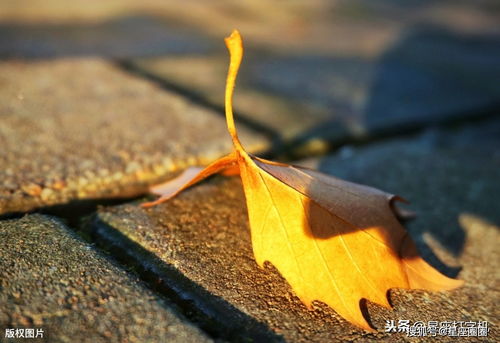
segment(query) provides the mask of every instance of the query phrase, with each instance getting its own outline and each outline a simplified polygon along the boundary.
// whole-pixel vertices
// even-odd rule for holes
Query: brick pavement
[[[360,342],[418,342],[422,339],[384,331],[386,319],[489,321],[491,328],[487,339],[471,337],[464,341],[492,341],[498,338],[497,275],[493,261],[498,260],[498,178],[500,141],[498,70],[500,31],[497,24],[500,13],[494,1],[407,3],[354,1],[348,3],[323,0],[274,4],[263,1],[243,2],[221,1],[209,7],[202,1],[112,1],[92,5],[82,0],[63,7],[57,0],[0,4],[0,251],[0,328],[46,327],[46,341],[179,342],[215,341]],[[243,194],[238,180],[215,177],[170,202],[145,211],[137,206],[149,185],[171,177],[189,165],[208,163],[231,149],[223,118],[222,98],[227,57],[221,38],[236,26],[243,34],[248,47],[235,99],[239,130],[247,148],[289,162],[292,158],[327,173],[405,196],[419,216],[407,226],[426,259],[443,272],[466,280],[465,287],[448,293],[391,290],[392,312],[368,303],[369,317],[377,333],[365,334],[319,303],[312,312],[305,309],[271,265],[260,271],[252,258]],[[96,207],[122,197],[122,205]],[[48,214],[21,217],[28,210]],[[432,341],[451,342],[454,338],[440,336]]]

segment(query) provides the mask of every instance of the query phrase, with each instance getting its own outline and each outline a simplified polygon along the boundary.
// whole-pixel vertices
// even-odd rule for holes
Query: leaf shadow
[[[447,156],[428,152],[426,147],[418,146],[419,141],[406,141],[400,140],[365,148],[365,152],[357,154],[346,160],[339,157],[327,157],[319,160],[318,169],[325,174],[334,175],[353,182],[366,184],[385,190],[397,190],[414,202],[410,209],[417,209],[417,217],[410,222],[402,222],[419,250],[400,257],[409,258],[416,257],[418,252],[423,259],[443,274],[454,279],[462,269],[457,258],[462,256],[468,236],[459,221],[461,214],[472,211],[488,218],[494,218],[493,222],[500,222],[499,213],[487,199],[494,199],[500,190],[500,185],[496,180],[494,162],[488,167],[478,161],[477,163],[454,155]],[[337,232],[311,228],[313,237],[320,240],[327,239],[335,235],[347,235],[355,233],[359,230],[351,226],[342,225]],[[306,218],[315,217],[325,217],[318,205],[306,205]],[[366,301],[360,301],[360,308],[369,325],[376,329],[370,317]],[[476,186],[470,180],[475,178],[483,185],[475,196],[470,195],[472,189],[478,188],[476,179]],[[429,235],[439,243],[430,245],[426,239]],[[457,172],[456,170],[467,163],[472,165]],[[433,165],[432,174],[427,168]],[[449,176],[455,172],[455,179]],[[439,159],[444,163],[434,163]],[[484,199],[478,203],[477,199]],[[443,262],[443,256],[447,262]]]
[[[493,203],[487,199],[495,199],[497,193],[500,189],[495,176],[496,165],[494,161],[486,162],[485,156],[479,153],[471,156],[463,155],[460,150],[450,150],[445,153],[437,147],[429,149],[423,137],[416,139],[391,141],[368,147],[348,158],[337,156],[320,159],[318,165],[319,171],[345,179],[349,181],[364,184],[400,195],[410,200],[409,209],[416,211],[416,218],[410,222],[405,223],[406,229],[414,241],[422,257],[442,273],[454,278],[462,268],[443,263],[436,253],[448,255],[453,259],[459,258],[463,252],[467,237],[465,232],[458,222],[461,213],[468,212],[477,213],[493,222],[500,222],[499,214]],[[436,240],[438,246],[434,245],[432,250],[428,243],[428,236]],[[318,235],[319,238],[326,238],[325,235]]]
[[[410,209],[417,211],[417,219],[405,225],[423,258],[445,275],[455,277],[461,268],[444,264],[425,241],[425,235],[429,234],[436,239],[443,249],[454,257],[459,257],[463,251],[466,238],[465,232],[458,224],[457,218],[462,211],[473,211],[483,214],[488,218],[498,219],[498,211],[482,200],[478,192],[472,199],[467,192],[475,192],[474,187],[489,197],[493,194],[493,190],[486,190],[479,180],[475,186],[470,180],[478,179],[483,173],[480,167],[475,170],[469,168],[466,175],[458,175],[463,181],[453,180],[451,167],[461,169],[460,163],[466,165],[475,164],[459,156],[446,157],[440,149],[444,146],[448,149],[457,143],[458,139],[446,139],[439,137],[432,141],[422,137],[418,139],[407,137],[406,143],[391,143],[388,139],[417,132],[434,125],[443,125],[475,117],[490,118],[497,115],[499,94],[494,80],[500,75],[497,61],[500,54],[498,34],[471,34],[459,33],[438,25],[426,25],[417,23],[403,31],[396,41],[383,52],[373,64],[372,77],[368,86],[365,103],[362,109],[350,109],[352,113],[362,110],[358,124],[366,132],[357,138],[351,131],[346,134],[352,138],[334,139],[343,124],[338,119],[322,123],[310,131],[304,133],[291,144],[300,145],[307,141],[308,137],[328,137],[331,149],[350,143],[369,143],[376,139],[380,141],[366,148],[366,153],[351,156],[355,148],[331,158],[327,157],[320,158],[317,169],[322,172],[350,181],[371,186],[403,196],[411,202]],[[330,58],[332,66],[319,76],[319,80],[326,80],[337,72],[333,64],[337,62],[335,58]],[[481,152],[483,147],[471,148],[472,155]],[[316,232],[315,237],[327,238],[328,233]],[[289,62],[296,66],[301,66],[298,60]],[[321,58],[322,65],[327,65],[327,59]],[[325,93],[319,98],[328,99],[329,95]],[[316,211],[311,206],[308,211]]]
[[[410,259],[415,258],[422,257],[443,274],[450,277],[456,277],[460,271],[462,267],[449,266],[442,262],[433,251],[425,242],[420,235],[405,228],[406,219],[396,218],[417,245],[417,251],[409,250],[396,250],[406,238],[406,235],[401,237],[397,236],[397,232],[383,243],[394,248],[393,253],[398,255],[402,258]],[[342,219],[335,219],[336,223],[335,228],[336,231],[332,231],[330,226],[321,227],[321,225],[312,225],[310,234],[314,239],[325,240],[335,236],[344,236],[357,233],[362,230],[366,230],[375,227],[384,225],[375,222],[369,227],[362,227],[358,228],[351,225],[345,225]],[[316,217],[320,218],[324,217],[324,210],[311,201],[309,201],[305,209],[307,219]],[[453,234],[460,236],[464,236],[462,229],[457,231]],[[459,242],[464,242],[466,237],[461,237]],[[391,234],[390,230],[386,230]]]

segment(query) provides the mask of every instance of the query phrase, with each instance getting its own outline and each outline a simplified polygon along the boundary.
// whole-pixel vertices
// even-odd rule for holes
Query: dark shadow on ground
[[[438,123],[447,118],[458,116],[466,110],[471,111],[500,103],[500,89],[497,84],[500,77],[500,35],[459,34],[442,27],[423,25],[417,25],[410,28],[378,59],[364,110],[365,127],[369,129],[391,126],[396,132],[399,125],[403,125],[424,123],[428,125]]]
[[[173,266],[169,265],[156,256],[128,238],[117,230],[100,220],[96,213],[99,208],[106,206],[114,206],[135,201],[139,197],[75,200],[68,203],[42,207],[28,213],[39,213],[58,217],[81,237],[90,244],[97,244],[99,248],[109,253],[120,264],[139,274],[140,278],[154,291],[174,302],[179,308],[181,313],[194,322],[213,338],[233,342],[284,342],[283,338],[271,330],[264,324],[245,314],[223,299],[212,294],[201,286],[190,280]],[[0,214],[0,220],[7,220],[26,216],[26,212]]]
[[[500,36],[457,35],[442,28],[417,25],[409,30],[385,52],[373,66],[373,77],[367,92],[367,99],[362,119],[359,123],[366,131],[371,145],[351,158],[344,159],[340,156],[324,157],[319,164],[319,171],[350,181],[374,187],[406,198],[414,204],[410,209],[417,211],[418,218],[407,227],[424,259],[446,275],[455,277],[461,268],[444,265],[424,241],[424,233],[430,233],[446,251],[454,256],[461,256],[466,240],[465,233],[458,223],[459,214],[467,212],[478,213],[495,222],[499,221],[498,213],[486,199],[494,199],[495,195],[491,184],[495,178],[492,174],[498,164],[480,151],[485,149],[479,144],[462,155],[462,148],[454,149],[454,145],[463,146],[463,137],[454,139],[453,134],[438,133],[435,137],[410,138],[374,145],[373,139],[386,138],[411,133],[433,126],[464,122],[468,118],[495,118],[500,114],[500,91],[496,80],[500,79]],[[317,230],[310,233],[319,239],[324,239],[337,234],[351,234],[362,228],[381,225],[381,221],[362,205],[370,206],[369,194],[358,193],[359,202],[349,192],[356,193],[354,189],[347,189],[344,195],[336,191],[335,187],[345,187],[340,183],[331,189],[333,201],[340,212],[334,214],[333,221],[338,220],[337,231],[328,230],[322,223],[316,223]],[[329,68],[324,60],[318,67],[310,63],[305,64],[315,71],[314,75],[328,85],[329,70],[335,70],[334,60]],[[321,209],[311,204],[305,209],[310,218],[321,217]],[[336,126],[333,121],[317,129],[327,133],[329,128]],[[491,121],[497,124],[497,130],[488,129],[488,134],[500,136],[498,121]],[[323,96],[317,93],[318,98],[328,99],[327,90],[323,90]],[[500,144],[500,138],[496,138],[487,144]],[[364,224],[364,216],[373,218],[372,222]],[[350,218],[359,225],[345,225]],[[479,124],[477,136],[486,128]],[[293,87],[299,85],[291,83],[287,88],[294,93]],[[266,75],[269,80],[280,80],[272,75]],[[316,187],[316,194],[326,191]],[[389,237],[386,242],[393,246]],[[314,102],[313,91],[310,98]],[[324,69],[325,75],[319,72]]]
[[[125,58],[155,56],[170,54],[194,54],[205,53],[216,47],[212,39],[195,31],[179,27],[163,18],[143,15],[128,16],[93,24],[68,23],[64,24],[21,24],[14,22],[6,22],[0,23],[0,58],[15,58],[32,59],[70,57],[92,56],[108,58]]]
[[[374,75],[367,96],[363,125],[369,132],[380,133],[382,137],[398,135],[400,130],[404,133],[415,132],[414,128],[424,128],[439,124],[449,124],[463,121],[468,118],[496,118],[500,112],[500,89],[496,80],[500,80],[500,35],[460,35],[441,28],[417,25],[409,30],[382,55],[374,66]],[[339,168],[333,165],[333,160],[324,159],[319,166],[320,171],[333,174],[354,181],[397,193],[413,202],[419,201],[427,211],[432,211],[436,206],[428,205],[433,203],[444,208],[440,214],[433,213],[435,221],[430,218],[416,231],[411,231],[423,255],[446,274],[454,274],[454,270],[448,270],[422,241],[421,235],[425,231],[429,232],[450,252],[457,257],[461,254],[466,237],[456,220],[461,212],[472,211],[498,221],[497,213],[484,203],[470,200],[467,192],[472,192],[474,178],[489,177],[490,166],[483,170],[468,167],[474,159],[461,158],[459,150],[450,156],[440,148],[452,148],[456,144],[463,146],[463,139],[443,134],[443,139],[427,137],[393,144],[393,150],[390,144],[366,152],[345,166],[349,172],[338,174]],[[467,152],[475,155],[484,148],[479,145]],[[480,134],[487,126],[477,128]],[[432,193],[436,189],[441,189],[443,193]],[[461,178],[460,182],[454,182],[453,178]],[[397,174],[389,170],[399,170]],[[487,133],[492,136],[490,127]],[[498,124],[496,132],[500,135]],[[461,168],[460,163],[468,165]],[[496,145],[500,142],[496,137]]]
[[[208,99],[203,95],[197,93],[190,89],[147,71],[126,60],[115,61],[119,67],[132,74],[146,79],[160,87],[166,90],[177,94],[188,99],[194,103],[205,108],[209,108],[221,116],[225,117],[225,110],[224,106],[215,103]],[[267,138],[270,144],[266,151],[260,152],[259,156],[270,158],[274,155],[285,152],[285,143],[280,132],[271,128],[252,118],[251,113],[246,113],[236,110],[234,115],[236,123],[244,126]]]
[[[94,23],[56,24],[23,24],[12,22],[0,23],[0,59],[44,59],[74,57],[98,57],[112,59],[118,67],[133,75],[146,79],[171,92],[176,93],[203,107],[210,109],[224,117],[224,107],[215,103],[187,88],[136,67],[131,63],[132,59],[157,56],[191,55],[206,55],[214,51],[225,50],[222,39],[216,42],[210,37],[198,31],[180,26],[176,23],[171,23],[164,18],[144,15],[122,17],[107,21]],[[251,113],[236,113],[236,120],[245,126],[265,136],[271,143],[271,148],[262,154],[269,157],[271,153],[283,152],[283,141],[280,133],[253,119]]]
[[[491,154],[491,146],[471,145],[463,150],[462,143],[471,141],[464,135],[453,137],[453,133],[443,134],[436,140],[423,135],[417,139],[413,138],[389,141],[360,149],[353,149],[352,156],[344,157],[339,155],[323,158],[318,167],[321,172],[354,182],[371,186],[405,197],[412,203],[404,207],[416,211],[417,218],[406,225],[423,257],[440,271],[449,276],[455,276],[458,270],[444,266],[424,241],[424,234],[428,233],[450,254],[457,257],[462,254],[467,237],[457,221],[462,213],[476,213],[494,223],[500,223],[500,216],[498,212],[496,199],[500,188],[496,174],[500,167],[500,158]],[[479,129],[474,135],[480,135],[483,130]],[[489,145],[493,139],[486,139]],[[500,144],[497,137],[496,146]]]
[[[407,226],[408,232],[414,241],[421,256],[435,268],[449,277],[456,277],[461,268],[443,263],[425,241],[424,237],[428,232],[447,253],[457,257],[462,254],[467,238],[457,219],[464,213],[478,213],[494,222],[499,222],[498,212],[491,203],[500,190],[494,174],[500,167],[499,159],[493,160],[481,152],[482,146],[478,144],[466,154],[452,147],[463,139],[439,133],[434,137],[409,138],[372,144],[344,159],[340,155],[322,158],[318,167],[321,172],[403,196],[415,204],[409,209],[416,210],[418,218]],[[367,93],[367,100],[361,124],[368,134],[388,137],[421,129],[435,125],[463,121],[468,115],[473,118],[478,115],[486,117],[498,116],[498,103],[500,92],[495,80],[500,79],[500,68],[496,61],[500,59],[499,37],[471,36],[460,36],[439,28],[417,27],[413,28],[383,54],[374,66],[373,79]],[[362,229],[382,224],[380,218],[370,213],[370,194],[358,193],[359,202],[350,195],[356,190],[346,188],[346,194],[342,195],[333,188],[332,195],[339,211],[330,219],[326,219],[322,209],[310,203],[305,209],[313,227],[310,234],[321,240],[336,235],[351,235]],[[396,232],[385,238],[385,244],[398,247],[392,240],[401,241]],[[337,230],[330,230],[329,225],[310,219],[315,217],[333,221]],[[487,114],[473,112],[482,106],[493,109]],[[315,193],[326,192],[326,185],[323,190],[317,187]],[[314,189],[310,185],[305,193]],[[340,183],[334,187],[344,187]],[[480,133],[485,127],[477,129]],[[500,144],[497,137],[496,146]]]
[[[457,34],[438,27],[417,26],[409,30],[385,52],[373,66],[373,78],[367,93],[367,99],[361,124],[368,134],[375,135],[379,132],[385,137],[397,135],[401,129],[406,133],[440,124],[464,121],[464,113],[473,118],[478,115],[488,117],[498,116],[500,93],[496,80],[500,79],[500,36],[470,35]],[[411,139],[373,145],[355,156],[343,162],[340,157],[324,158],[319,162],[319,170],[354,182],[371,186],[403,196],[417,205],[418,219],[408,228],[423,258],[447,276],[456,276],[460,268],[445,266],[423,240],[424,233],[429,232],[447,252],[460,257],[466,241],[465,233],[458,223],[459,215],[466,212],[477,213],[498,223],[498,213],[487,199],[495,199],[493,170],[498,163],[481,154],[481,145],[469,151],[472,156],[462,156],[459,150],[443,150],[439,139],[430,143],[425,137],[419,140]],[[356,231],[365,225],[344,226],[339,222],[341,228],[337,233],[348,234]],[[347,200],[347,204],[362,217],[368,213]],[[313,217],[317,207],[311,206],[305,210]],[[491,107],[486,115],[474,109]],[[321,231],[311,233],[321,239],[325,234]],[[458,140],[452,138],[451,148]],[[340,217],[350,216],[340,212]],[[374,226],[381,224],[375,219]],[[360,195],[360,204],[364,201]]]
[[[53,205],[37,207],[29,211],[4,213],[0,215],[0,220],[5,220],[9,219],[20,218],[28,214],[37,213],[55,216],[63,219],[67,225],[74,228],[78,228],[80,225],[80,219],[96,212],[97,209],[102,206],[115,206],[136,200],[139,196],[125,196],[127,197],[113,198],[103,198],[81,199],[76,199],[65,203]]]
[[[119,262],[134,269],[148,285],[156,291],[174,301],[181,309],[183,314],[198,325],[214,338],[232,342],[284,342],[283,337],[275,333],[266,325],[239,310],[222,298],[214,295],[182,274],[173,266],[166,263],[155,255],[131,240],[114,228],[100,220],[98,216],[94,216],[89,229],[95,237],[95,241],[105,250],[111,252]]]
[[[279,132],[252,118],[252,113],[239,113],[236,118],[243,124],[264,134],[273,144],[266,157],[279,155],[291,159],[304,157],[299,151],[312,140],[319,139],[327,145],[328,152],[345,143],[365,142],[389,136],[414,132],[428,126],[479,117],[490,117],[500,114],[500,88],[497,81],[500,77],[500,35],[454,33],[447,28],[417,24],[403,32],[397,41],[375,60],[357,56],[309,55],[307,51],[293,56],[285,56],[275,52],[259,50],[258,44],[249,48],[241,81],[249,88],[319,108],[330,114],[316,125],[285,141]],[[0,23],[0,59],[14,58],[35,59],[86,56],[96,56],[113,59],[126,71],[154,82],[222,115],[224,113],[222,104],[213,102],[187,88],[153,74],[134,68],[132,58],[177,55],[201,55],[223,50],[222,41],[217,41],[193,29],[184,28],[163,18],[144,15],[122,17],[93,24],[22,24],[14,22]],[[303,116],[316,116],[320,114],[311,112]]]
[[[415,25],[402,33],[399,39],[374,61],[358,57],[301,55],[295,56],[268,56],[247,67],[251,69],[249,85],[280,97],[298,99],[324,109],[330,113],[329,119],[322,121],[312,128],[298,135],[287,143],[287,152],[292,152],[312,139],[317,138],[327,140],[332,150],[344,143],[361,143],[395,135],[413,133],[429,126],[447,124],[474,118],[489,118],[500,115],[500,88],[497,81],[500,77],[500,34],[467,34],[455,32],[443,27],[423,25]]]

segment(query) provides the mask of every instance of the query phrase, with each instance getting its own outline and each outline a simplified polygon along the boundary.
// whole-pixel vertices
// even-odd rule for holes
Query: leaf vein
[[[338,296],[344,306],[345,309],[352,314],[352,312],[345,302],[343,298],[339,288],[336,280],[331,272],[326,260],[315,238],[313,236],[312,240],[315,247],[319,255],[324,266]],[[305,206],[303,202],[303,198],[302,198],[297,195],[304,211],[304,213],[307,219],[307,223],[311,222],[310,221],[307,211],[305,210]],[[309,230],[312,235],[312,231],[309,225],[307,225],[309,229]]]
[[[267,192],[270,198],[274,208],[278,216],[280,224],[282,224],[280,226],[285,235],[288,247],[291,253],[294,258],[295,263],[301,279],[304,280],[304,278],[297,259],[290,241],[288,233],[281,217],[278,207],[277,207],[271,192],[269,189],[267,184],[261,173],[258,173],[261,180],[264,185]]]

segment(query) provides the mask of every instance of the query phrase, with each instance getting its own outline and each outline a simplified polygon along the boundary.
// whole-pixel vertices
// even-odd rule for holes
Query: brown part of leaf
[[[395,215],[400,221],[404,223],[411,220],[415,219],[417,216],[416,212],[403,208],[397,206],[395,201],[393,200],[398,200],[402,199],[398,197],[398,198],[393,199],[390,203],[391,208]]]
[[[253,250],[257,262],[261,267],[265,261],[271,262],[289,283],[301,300],[309,307],[314,299],[324,302],[349,321],[367,330],[372,330],[361,311],[360,300],[365,299],[390,308],[386,292],[392,288],[450,289],[458,286],[461,282],[445,277],[420,258],[412,241],[396,217],[393,204],[395,200],[406,200],[373,188],[344,181],[313,170],[255,158],[247,154],[238,141],[235,148],[245,193],[251,229]],[[231,57],[231,64],[227,80],[235,81],[237,70],[231,65],[240,63],[242,46],[240,35],[234,32],[226,41]],[[226,104],[230,105],[234,83],[226,93]],[[231,135],[236,137],[236,128],[228,124]],[[233,121],[231,110],[228,121]],[[403,260],[400,252],[406,253]]]
[[[350,224],[353,230],[366,229],[373,227],[395,227],[390,232],[382,231],[377,239],[399,252],[400,243],[405,235],[405,231],[395,218],[389,203],[396,196],[371,187],[353,183],[309,169],[297,166],[278,164],[258,158],[254,158],[256,165],[295,190],[312,199],[343,221]]]
[[[420,288],[432,290],[453,289],[463,282],[445,277],[421,259],[412,240],[398,221],[394,201],[404,199],[373,188],[341,180],[310,169],[264,160],[247,154],[238,139],[232,112],[232,96],[236,77],[243,53],[241,37],[235,30],[226,42],[231,58],[226,89],[226,119],[235,149],[233,153],[213,163],[174,191],[169,185],[161,190],[162,197],[148,206],[167,200],[188,187],[215,173],[224,172],[233,174],[239,172],[242,180],[248,209],[253,249],[256,261],[262,267],[265,261],[272,263],[284,277],[305,305],[310,309],[314,300],[322,301],[330,306],[350,322],[368,331],[374,331],[367,322],[360,307],[363,298],[390,308],[386,292],[392,288]]]
[[[362,313],[359,303],[362,298],[383,306],[390,308],[386,292],[392,288],[419,288],[431,290],[451,289],[459,286],[462,282],[445,277],[420,258],[410,238],[393,213],[389,203],[395,196],[373,188],[344,181],[309,169],[272,162],[252,157],[244,157],[244,161],[239,163],[247,201],[254,253],[258,264],[262,266],[265,261],[272,263],[290,284],[294,291],[309,308],[313,300],[322,301],[337,311],[342,317],[366,330],[372,330]],[[404,260],[399,252],[403,250],[405,254]]]

